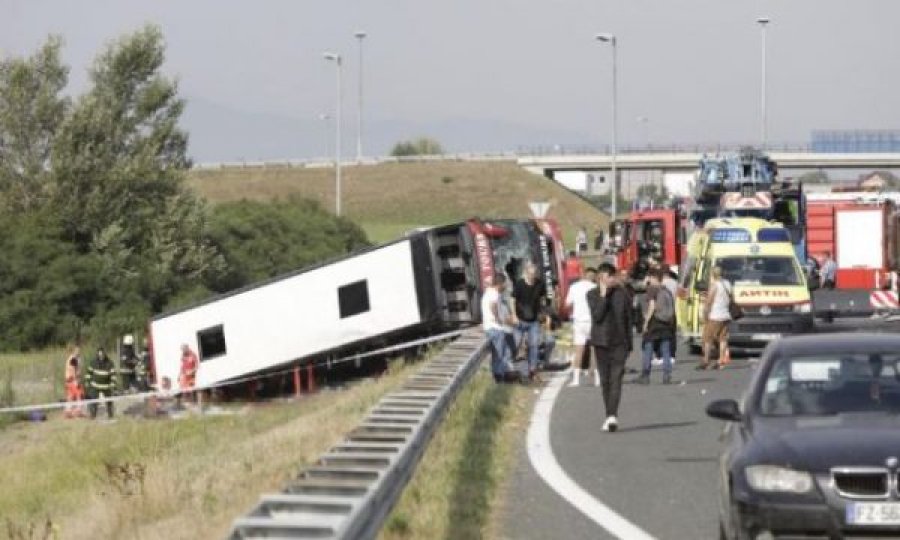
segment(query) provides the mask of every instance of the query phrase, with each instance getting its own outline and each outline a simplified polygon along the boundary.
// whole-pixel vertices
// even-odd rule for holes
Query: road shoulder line
[[[587,517],[616,537],[631,540],[654,540],[652,536],[598,500],[569,477],[557,460],[552,450],[550,435],[550,429],[553,407],[560,392],[568,377],[569,372],[553,377],[537,399],[527,434],[526,444],[529,461],[534,469],[544,482],[565,500]]]

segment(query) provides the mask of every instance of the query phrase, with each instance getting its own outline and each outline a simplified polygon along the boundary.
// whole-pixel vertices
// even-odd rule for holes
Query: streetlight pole
[[[336,100],[335,123],[335,211],[337,216],[341,216],[341,123],[342,101],[341,79],[342,63],[342,59],[341,54],[326,52],[323,57],[327,60],[335,62],[336,66]]]
[[[761,110],[761,138],[762,150],[765,151],[767,144],[767,102],[766,104],[767,95],[767,26],[771,20],[767,17],[759,17],[756,22],[760,25],[761,33]]]
[[[361,162],[363,154],[362,145],[363,106],[363,39],[367,36],[366,32],[358,31],[354,35],[357,39],[359,44],[358,89],[358,101],[357,124],[357,162]]]
[[[615,35],[607,33],[602,33],[595,36],[596,40],[606,43],[610,43],[612,52],[612,133],[611,156],[612,194],[611,218],[613,221],[617,218],[618,194],[617,161],[617,41]]]

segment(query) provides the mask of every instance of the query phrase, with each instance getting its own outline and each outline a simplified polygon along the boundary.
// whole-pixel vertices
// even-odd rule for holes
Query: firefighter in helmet
[[[112,397],[116,389],[116,369],[113,361],[106,353],[103,348],[98,348],[96,356],[89,365],[87,370],[86,377],[88,397],[92,399],[102,399]],[[99,404],[98,402],[93,402],[89,404],[89,408],[91,419],[96,418]],[[112,401],[105,401],[107,414],[110,419],[114,417],[114,407]]]
[[[135,350],[134,341],[134,337],[130,334],[123,336],[119,368],[122,379],[122,387],[124,391],[134,391],[138,389],[137,378],[137,372],[136,372],[138,360]]]

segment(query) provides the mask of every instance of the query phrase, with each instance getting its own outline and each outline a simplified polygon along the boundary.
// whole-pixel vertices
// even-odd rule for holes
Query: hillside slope
[[[342,173],[343,194],[342,203],[344,214],[360,224],[374,242],[390,240],[412,228],[458,221],[474,216],[489,218],[530,216],[529,202],[542,200],[551,202],[549,214],[561,223],[569,246],[578,226],[586,226],[591,233],[598,227],[606,227],[607,217],[583,200],[553,182],[525,171],[512,162],[426,162],[422,163],[396,163],[345,167]],[[189,184],[211,203],[248,199],[262,200],[298,194],[318,200],[327,208],[334,208],[334,171],[330,168],[229,168],[217,170],[195,170],[190,173]]]

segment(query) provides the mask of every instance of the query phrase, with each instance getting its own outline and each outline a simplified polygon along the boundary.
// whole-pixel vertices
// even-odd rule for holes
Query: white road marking
[[[558,376],[552,378],[539,397],[533,413],[527,435],[527,448],[529,459],[534,469],[547,485],[587,517],[616,537],[629,540],[654,540],[652,536],[605,505],[571,479],[558,462],[552,450],[550,436],[551,413],[556,400],[566,380],[566,375]]]

